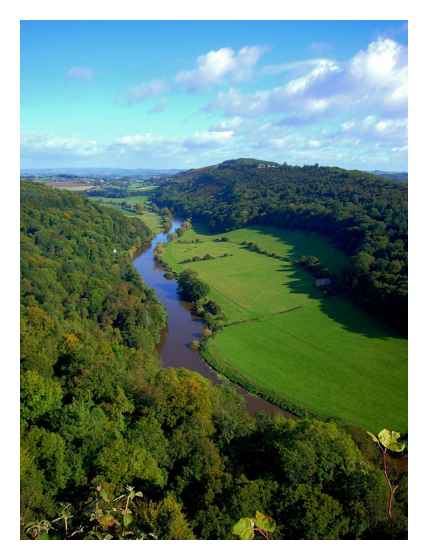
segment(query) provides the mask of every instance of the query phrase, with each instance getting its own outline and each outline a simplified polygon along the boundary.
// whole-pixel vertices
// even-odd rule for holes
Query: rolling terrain
[[[347,423],[375,430],[386,424],[405,431],[407,424],[407,378],[406,373],[407,341],[382,322],[374,318],[340,295],[326,297],[314,284],[313,277],[296,265],[296,259],[309,253],[318,257],[332,272],[338,274],[346,267],[347,257],[321,236],[314,233],[291,231],[256,226],[227,232],[227,241],[200,229],[187,231],[180,239],[166,246],[163,259],[176,273],[190,267],[211,287],[209,297],[219,304],[225,316],[225,328],[208,340],[203,356],[218,370],[239,383],[277,403],[312,412],[323,417],[336,417]],[[276,254],[275,258],[248,250],[242,245],[242,241],[253,241],[264,250]],[[209,260],[189,262],[195,256],[201,257],[207,254],[215,258]]]

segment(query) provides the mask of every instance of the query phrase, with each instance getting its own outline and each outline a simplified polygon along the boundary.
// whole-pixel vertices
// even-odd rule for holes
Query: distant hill
[[[181,171],[178,169],[133,169],[111,168],[48,168],[44,169],[23,169],[20,176],[27,177],[31,176],[38,177],[65,176],[70,178],[77,177],[132,177],[136,176],[143,177],[149,177],[159,175],[172,175]]]
[[[403,182],[408,183],[408,173],[406,172],[388,172],[376,170],[372,172],[375,175],[380,176],[385,178]]]
[[[400,182],[371,173],[315,165],[293,166],[251,159],[238,159],[199,169],[193,169],[159,181],[161,188],[153,194],[154,202],[161,207],[168,207],[180,215],[202,221],[213,230],[220,232],[258,224],[313,231],[326,235],[352,258],[349,274],[342,286],[361,304],[405,331],[407,326],[407,186]]]

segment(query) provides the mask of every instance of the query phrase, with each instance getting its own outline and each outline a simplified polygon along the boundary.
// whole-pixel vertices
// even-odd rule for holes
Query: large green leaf
[[[262,513],[257,511],[256,513],[255,522],[256,527],[262,530],[267,532],[272,533],[275,531],[276,525],[275,521],[270,517]]]
[[[375,443],[379,443],[379,441],[377,437],[372,433],[369,431],[367,431],[367,433]]]
[[[254,538],[254,523],[253,519],[249,518],[242,518],[235,524],[232,530],[233,534],[244,540],[250,540]]]
[[[392,431],[385,428],[379,432],[378,436],[379,440],[384,447],[389,450],[395,452],[402,452],[405,447],[405,442],[399,442],[400,436],[399,432]]]

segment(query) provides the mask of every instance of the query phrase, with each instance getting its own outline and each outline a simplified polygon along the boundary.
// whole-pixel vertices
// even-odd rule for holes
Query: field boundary
[[[200,353],[204,360],[221,375],[254,394],[297,416],[314,416],[325,419],[333,419],[345,425],[362,425],[372,429],[375,423],[387,418],[390,423],[407,423],[405,406],[395,388],[401,386],[401,361],[407,348],[399,339],[396,345],[383,336],[383,330],[365,335],[353,323],[350,306],[338,304],[336,316],[331,310],[337,303],[332,302],[324,309],[317,288],[313,294],[313,284],[292,271],[283,273],[265,259],[265,265],[244,255],[253,252],[242,249],[234,255],[236,262],[204,269],[204,279],[210,288],[210,297],[223,308],[223,316],[217,319],[207,316],[212,325],[211,331],[201,343]],[[370,364],[373,359],[383,385],[378,395],[385,400],[391,396],[398,412],[390,407],[376,413],[377,404],[371,395],[367,402],[361,399],[361,410],[355,402],[360,400],[358,389],[376,391]],[[251,273],[250,266],[259,267],[251,285],[240,288],[240,277],[228,280],[229,275],[244,275]],[[329,397],[329,383],[336,388],[345,386],[337,403]],[[198,248],[186,254],[208,252],[212,238],[206,237]],[[172,242],[170,259],[179,261],[184,249]],[[351,357],[342,367],[340,357],[342,340]],[[264,276],[267,272],[278,275],[278,289],[274,280],[263,287]],[[360,311],[354,322],[361,320],[362,328],[370,325]],[[240,359],[240,353],[250,352],[244,366]],[[304,239],[297,238],[288,245],[293,249],[293,243],[309,243]],[[297,378],[300,371],[304,371],[309,383]],[[240,243],[230,239],[224,245],[239,247]],[[318,375],[325,379],[320,389],[316,389]],[[291,269],[297,266],[295,258],[283,259],[290,262]],[[268,340],[269,328],[275,329],[275,336]],[[305,322],[314,320],[318,323],[310,328]],[[267,243],[268,248],[277,251],[275,243]],[[321,244],[317,249],[321,255],[326,248]],[[284,285],[287,292],[283,299],[280,291]],[[332,334],[331,341],[327,344],[326,333]],[[174,263],[172,267],[181,269],[182,265]],[[274,299],[278,291],[282,298]],[[301,293],[306,297],[291,297]],[[400,362],[393,362],[395,354]],[[201,270],[195,262],[195,271]],[[261,253],[262,258],[271,256]],[[296,310],[296,315],[287,316]]]
[[[294,307],[287,309],[274,312],[268,315],[264,315],[259,317],[254,318],[235,321],[228,323],[225,324],[223,328],[229,327],[237,325],[242,324],[259,321],[263,321],[267,320],[272,317],[278,315],[289,313],[296,310],[303,308],[302,304]]]
[[[278,394],[262,388],[260,385],[251,380],[240,370],[230,364],[222,358],[218,358],[210,351],[207,345],[200,350],[200,352],[205,362],[216,371],[216,373],[225,377],[245,389],[251,394],[260,397],[299,418],[317,418],[326,421],[332,420],[343,426],[351,426],[353,425],[342,418],[331,415],[322,414],[292,400]]]

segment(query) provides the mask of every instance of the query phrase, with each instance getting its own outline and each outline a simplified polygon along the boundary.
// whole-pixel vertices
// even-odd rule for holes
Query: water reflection
[[[134,260],[134,266],[143,278],[145,283],[156,291],[158,299],[164,306],[168,314],[168,326],[163,334],[159,347],[161,362],[164,367],[182,367],[198,372],[215,383],[219,383],[220,379],[214,370],[205,363],[198,352],[191,350],[190,345],[192,340],[202,337],[203,322],[190,314],[190,306],[180,300],[177,291],[177,283],[174,279],[169,280],[164,277],[164,272],[154,259],[154,249],[160,243],[168,243],[167,233],[159,233],[152,241],[149,248]],[[285,415],[284,411],[260,398],[250,394],[239,386],[235,386],[238,392],[244,396],[248,409],[252,414],[261,411]],[[175,232],[183,222],[178,219],[174,219],[169,233]]]

